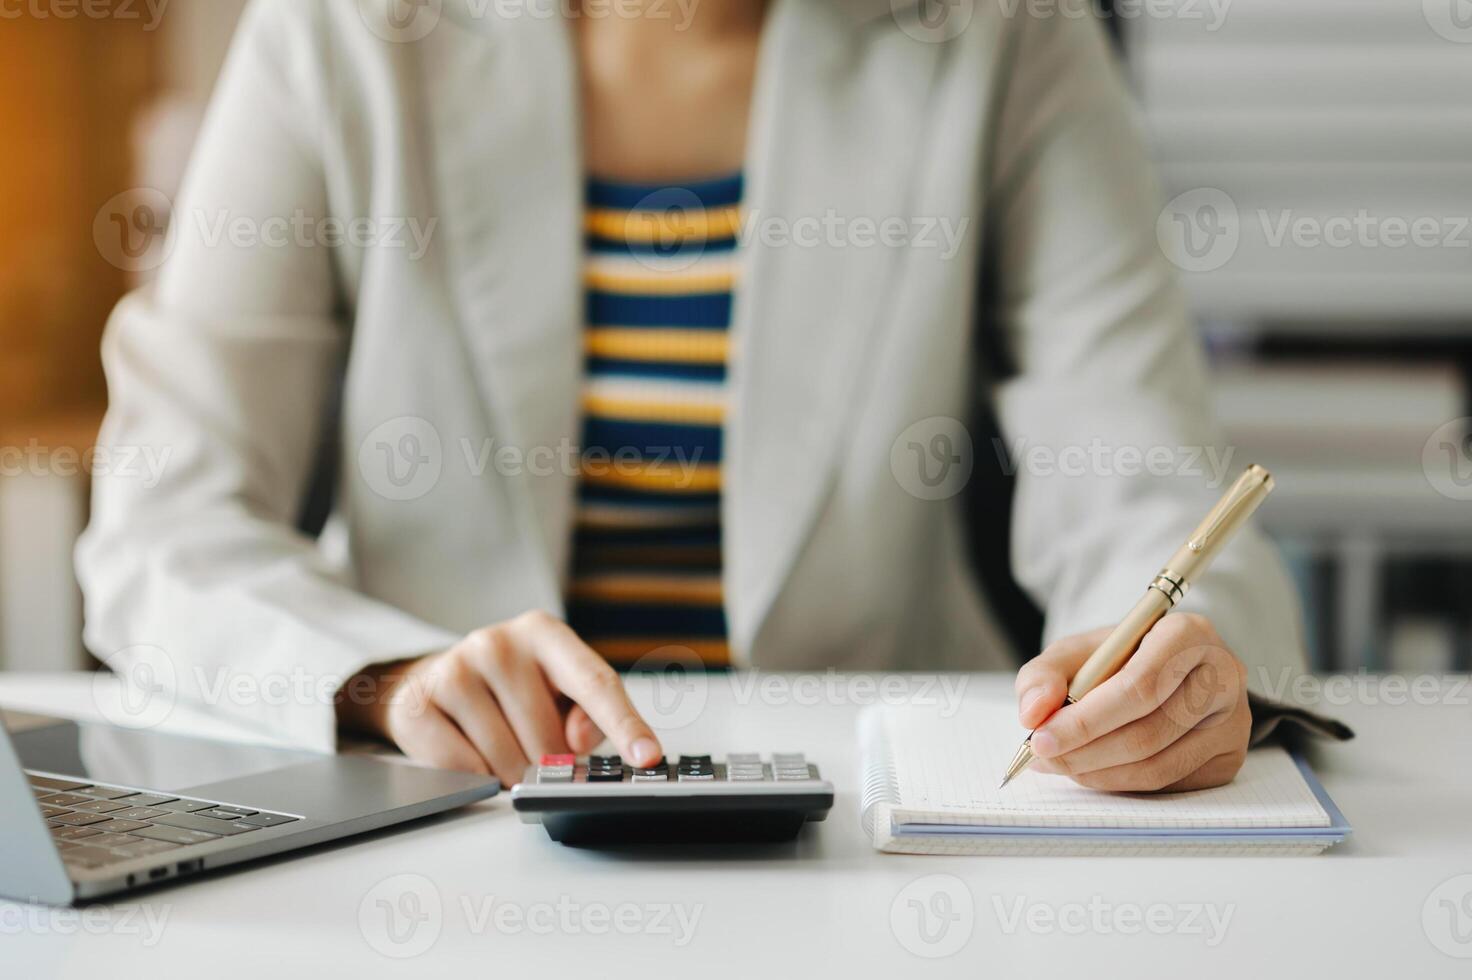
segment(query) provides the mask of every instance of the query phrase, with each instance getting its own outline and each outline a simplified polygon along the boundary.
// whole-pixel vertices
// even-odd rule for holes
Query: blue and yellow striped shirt
[[[587,201],[586,315],[583,447],[568,619],[582,637],[614,664],[629,665],[658,650],[658,660],[692,658],[710,667],[729,663],[721,577],[721,471],[729,334],[743,178],[736,176],[671,186],[590,180]]]

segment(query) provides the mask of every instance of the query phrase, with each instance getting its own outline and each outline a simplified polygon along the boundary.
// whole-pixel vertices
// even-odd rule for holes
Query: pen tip
[[[1011,776],[1006,774],[1000,783],[998,788],[1001,789],[1006,787],[1010,781]]]

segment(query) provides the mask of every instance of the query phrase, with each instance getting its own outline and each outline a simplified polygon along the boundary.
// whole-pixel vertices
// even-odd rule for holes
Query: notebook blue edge
[[[1264,828],[1036,828],[1002,826],[905,823],[892,825],[894,836],[940,837],[1035,838],[1041,837],[1061,839],[1189,841],[1193,842],[1234,841],[1292,841],[1341,843],[1352,831],[1352,827],[1329,795],[1301,752],[1291,752],[1293,761],[1330,820],[1329,826],[1320,827]]]

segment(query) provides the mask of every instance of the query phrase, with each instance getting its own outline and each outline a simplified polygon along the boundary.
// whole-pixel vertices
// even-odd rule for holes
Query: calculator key
[[[669,777],[667,770],[663,768],[657,769],[634,769],[631,775],[631,782],[667,782]]]
[[[679,766],[690,766],[694,765],[701,766],[710,766],[713,758],[709,755],[682,755],[679,760]]]
[[[678,775],[678,780],[682,782],[693,781],[714,781],[714,770],[681,770]]]
[[[764,781],[766,777],[764,771],[757,769],[727,769],[727,775],[728,781]]]
[[[282,814],[258,812],[242,818],[241,823],[264,828],[278,826],[297,821],[299,818]]]
[[[775,781],[798,781],[810,779],[810,774],[806,769],[802,770],[784,769],[786,770],[777,770],[774,774]]]
[[[542,756],[539,765],[542,767],[573,767],[576,763],[576,757],[570,754],[547,754]]]
[[[806,766],[805,753],[774,753],[772,758],[774,767],[784,767]]]
[[[735,753],[728,754],[726,758],[728,766],[761,766],[761,760],[759,755],[755,753]]]
[[[586,776],[586,781],[590,783],[599,782],[621,782],[623,777],[623,772],[622,768],[610,768],[606,769],[589,769]]]
[[[83,782],[67,780],[28,774],[28,781],[34,787],[49,790],[53,792],[72,792],[89,788],[90,784]]]
[[[595,768],[620,768],[623,764],[620,755],[603,756],[595,755],[589,757],[588,765],[590,769]]]
[[[571,767],[547,767],[538,770],[537,779],[538,783],[568,783],[572,781],[573,771]]]

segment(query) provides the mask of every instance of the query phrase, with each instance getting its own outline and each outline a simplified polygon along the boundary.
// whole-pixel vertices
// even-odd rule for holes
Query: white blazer
[[[91,650],[120,667],[149,648],[174,671],[178,691],[308,746],[333,746],[333,686],[367,664],[437,651],[472,629],[535,607],[560,612],[569,561],[576,467],[548,461],[580,437],[582,185],[575,57],[565,22],[485,0],[444,0],[439,23],[421,39],[392,42],[368,27],[376,0],[255,0],[244,19],[174,214],[172,252],[155,285],[120,304],[103,345],[111,396],[102,445],[166,460],[157,482],[117,468],[96,478],[93,522],[78,550]],[[1222,490],[1214,474],[1202,449],[1220,452],[1199,344],[1156,238],[1157,199],[1124,87],[1098,24],[1072,17],[1033,18],[985,0],[954,39],[927,42],[907,0],[774,0],[761,48],[745,172],[747,221],[735,307],[722,521],[730,640],[736,662],[770,668],[977,669],[1015,666],[964,547],[966,522],[996,523],[918,479],[917,462],[941,431],[964,461],[964,424],[983,400],[1001,421],[1002,444],[972,431],[975,458],[1007,449],[1017,470],[1011,569],[1045,612],[1047,639],[1115,621]],[[1189,598],[1249,665],[1296,672],[1303,661],[1292,586],[1264,538],[1245,533]],[[294,530],[331,398],[341,396],[341,461],[331,528],[320,542]]]

